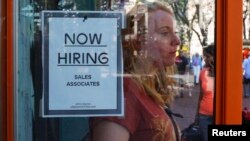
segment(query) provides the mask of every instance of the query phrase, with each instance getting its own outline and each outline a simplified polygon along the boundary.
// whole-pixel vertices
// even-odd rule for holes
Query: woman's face
[[[180,40],[178,36],[177,38],[174,20],[173,16],[169,13],[161,10],[157,10],[157,11],[150,13],[149,13],[148,34],[147,39],[147,43],[144,48],[148,51],[148,56],[153,62],[156,66],[157,67],[163,67],[173,65],[175,62],[176,53],[178,45],[180,45]]]

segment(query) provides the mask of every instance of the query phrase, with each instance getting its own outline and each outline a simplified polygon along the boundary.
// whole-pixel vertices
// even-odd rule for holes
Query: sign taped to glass
[[[42,112],[42,117],[71,117],[110,116],[122,116],[124,112],[122,75],[123,71],[121,41],[121,28],[123,28],[123,12],[105,11],[42,11],[41,15],[42,23],[43,49],[42,48],[43,72],[43,85]]]

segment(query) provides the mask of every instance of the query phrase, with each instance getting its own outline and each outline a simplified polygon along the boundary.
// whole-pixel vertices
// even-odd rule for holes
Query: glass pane
[[[90,0],[23,0],[17,2],[16,37],[17,35],[16,60],[16,83],[17,87],[16,94],[16,141],[80,141],[86,137],[97,138],[102,134],[108,135],[112,131],[112,138],[124,136],[133,140],[165,140],[178,138],[181,134],[178,130],[185,134],[187,127],[193,123],[200,127],[196,119],[203,120],[204,116],[213,119],[214,71],[214,9],[214,0],[199,1],[193,0],[167,0],[163,2],[159,0]],[[210,106],[209,111],[203,110],[204,106]],[[204,99],[198,100],[202,93]],[[108,56],[100,56],[101,52]],[[115,135],[110,128],[114,128]],[[209,83],[202,82],[207,79]],[[94,81],[98,83],[85,83]],[[198,104],[201,107],[198,111]],[[178,114],[183,115],[182,119]],[[122,16],[117,16],[120,12]],[[113,72],[111,69],[118,70]]]
[[[21,141],[31,141],[35,140],[46,141],[56,141],[81,140],[87,132],[88,126],[87,118],[42,118],[40,115],[40,107],[43,90],[42,59],[42,44],[41,25],[40,12],[44,10],[94,10],[95,5],[95,1],[87,1],[89,0],[82,1],[64,0],[60,1],[56,0],[49,1],[37,0],[32,1],[28,0],[18,1],[18,21],[18,31],[15,33],[18,33],[18,45],[17,54],[18,58],[16,59],[17,63],[17,68],[16,72],[18,80],[17,84],[18,88],[16,97],[17,101],[16,132],[16,140]]]
[[[242,63],[243,71],[243,124],[249,124],[250,122],[249,113],[250,115],[250,98],[249,100],[250,94],[250,86],[249,79],[250,81],[249,72],[250,67],[247,62],[248,62],[248,58],[250,54],[249,50],[250,48],[250,20],[249,16],[250,7],[250,3],[248,0],[244,0],[243,3],[243,41],[242,55],[243,55]]]

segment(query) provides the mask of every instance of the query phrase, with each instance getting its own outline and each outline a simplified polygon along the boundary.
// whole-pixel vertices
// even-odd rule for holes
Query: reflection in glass
[[[250,47],[250,11],[250,1],[248,0],[244,0],[243,3],[243,37],[242,56],[242,60],[243,78],[243,110],[242,108],[243,114],[243,124],[249,124],[250,122],[250,117],[249,119],[250,111],[250,99],[249,101],[250,93],[250,85],[249,72],[250,67],[248,64],[248,63],[250,52],[249,53]]]
[[[149,96],[163,107],[167,107],[176,113],[182,114],[185,118],[173,117],[181,130],[186,128],[189,125],[194,122],[197,110],[200,87],[195,83],[202,83],[194,80],[200,75],[194,76],[194,66],[195,62],[192,58],[197,53],[203,58],[201,64],[203,68],[205,64],[204,59],[203,48],[214,43],[214,0],[200,1],[187,0],[169,1],[164,5],[171,9],[175,18],[171,20],[176,21],[171,28],[165,28],[157,30],[157,36],[153,36],[153,34],[147,35],[147,33],[153,33],[150,22],[148,23],[151,18],[148,9],[143,6],[148,1],[122,0],[50,0],[34,0],[32,1],[24,0],[19,2],[17,26],[18,31],[14,32],[18,35],[16,55],[16,68],[17,84],[16,99],[17,103],[16,108],[16,125],[17,129],[16,134],[18,140],[23,141],[35,140],[46,141],[56,141],[81,140],[87,133],[89,129],[88,118],[42,118],[40,115],[40,104],[43,92],[42,67],[42,42],[40,26],[40,18],[39,13],[43,10],[59,10],[63,11],[82,10],[118,10],[123,11],[128,15],[127,28],[123,30],[124,34],[122,38],[124,45],[124,55],[128,54],[132,56],[124,59],[125,82],[127,77],[133,77],[132,85],[124,86],[126,90],[133,90],[136,86],[138,81],[145,82],[141,87],[152,95]],[[175,45],[174,50],[170,56],[164,56],[165,49],[161,46],[163,41],[168,43],[172,40]],[[164,129],[162,120],[156,119],[151,124],[157,127]],[[148,49],[136,48],[139,40],[141,41],[141,46],[149,44]],[[169,95],[157,95],[161,93],[171,94],[171,99],[175,101],[171,103],[166,102]],[[159,49],[157,52],[153,47],[157,40]],[[127,40],[136,37],[141,37],[131,42]],[[138,67],[130,63],[136,60]],[[139,108],[144,108],[139,106],[137,107],[129,107],[134,109]],[[149,99],[148,105],[152,104],[152,100]],[[164,137],[159,134],[158,138]]]

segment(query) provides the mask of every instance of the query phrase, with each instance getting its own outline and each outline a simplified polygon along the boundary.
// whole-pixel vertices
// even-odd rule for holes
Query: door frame
[[[241,115],[242,107],[242,71],[241,67],[242,59],[241,51],[242,47],[242,0],[215,0],[216,4],[216,64],[216,81],[215,120],[215,124],[241,124],[242,119]],[[1,60],[5,61],[1,64],[1,68],[5,68],[7,69],[2,69],[1,78],[6,83],[1,85],[1,90],[3,99],[2,108],[4,112],[2,116],[3,130],[2,135],[3,140],[10,141],[14,141],[15,124],[14,117],[14,90],[15,86],[14,77],[14,53],[15,37],[14,32],[15,26],[14,13],[15,9],[15,4],[14,0],[2,0],[2,4],[7,4],[6,9],[4,5],[2,10],[6,11],[6,25],[4,25],[7,30],[7,40],[6,45],[4,44],[1,45],[3,53],[1,55]]]
[[[6,67],[5,69],[6,63],[6,41],[7,43],[6,36],[6,15],[6,2],[5,0],[1,0],[0,3],[0,27],[0,61],[1,59],[0,68],[0,106],[0,133],[2,133],[1,138],[0,136],[0,141],[5,141],[6,139],[6,114],[6,82]]]
[[[242,0],[216,0],[216,48],[216,71],[215,102],[215,124],[241,124],[242,120],[242,58],[242,9],[243,4]]]

